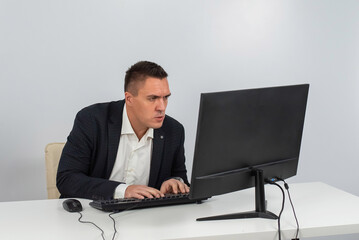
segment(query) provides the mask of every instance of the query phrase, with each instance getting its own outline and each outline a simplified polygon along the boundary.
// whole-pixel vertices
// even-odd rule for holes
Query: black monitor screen
[[[309,84],[264,88],[201,94],[200,106],[192,173],[190,198],[196,198],[209,197],[255,186],[255,179],[253,175],[253,169],[261,169],[264,179],[276,177],[284,179],[296,175],[300,150]]]

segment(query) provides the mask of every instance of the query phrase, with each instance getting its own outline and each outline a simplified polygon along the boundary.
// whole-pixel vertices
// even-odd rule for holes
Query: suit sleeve
[[[184,129],[182,125],[181,124],[179,129],[180,133],[180,138],[179,145],[175,154],[174,162],[173,164],[171,176],[174,177],[178,177],[182,178],[184,182],[185,182],[188,186],[189,184],[187,176],[187,172],[185,164],[185,157],[184,146],[185,134]]]
[[[62,197],[74,197],[92,199],[112,199],[116,187],[121,183],[98,177],[92,177],[90,173],[93,167],[95,159],[94,157],[95,142],[97,134],[95,120],[87,110],[81,110],[77,115],[75,119],[73,129],[68,137],[60,159],[57,176],[57,187]]]

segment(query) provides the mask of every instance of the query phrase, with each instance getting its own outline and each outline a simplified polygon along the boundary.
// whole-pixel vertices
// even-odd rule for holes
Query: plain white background
[[[0,151],[0,201],[46,199],[44,152],[46,144],[52,142],[64,142],[71,129],[75,115],[81,108],[94,103],[122,99],[124,74],[128,67],[140,60],[148,60],[160,63],[169,74],[169,82],[172,93],[167,113],[182,122],[186,130],[186,140],[185,144],[188,170],[190,176],[193,156],[200,92],[206,92],[309,83],[310,89],[298,174],[290,182],[322,181],[359,196],[357,169],[359,165],[359,126],[359,1],[353,0],[188,0],[108,0],[104,1],[72,0],[53,1],[41,0],[0,0]]]

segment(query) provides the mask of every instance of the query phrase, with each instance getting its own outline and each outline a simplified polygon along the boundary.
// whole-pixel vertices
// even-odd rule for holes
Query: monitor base
[[[196,219],[198,221],[221,220],[239,219],[248,218],[256,218],[275,219],[273,220],[278,219],[278,216],[271,212],[267,211],[263,212],[250,211],[248,212],[236,213],[230,214],[213,216],[209,217],[205,217]]]
[[[255,178],[255,211],[251,211],[247,212],[237,213],[222,215],[214,216],[210,217],[198,218],[197,221],[218,220],[236,219],[251,218],[257,218],[274,219],[278,219],[278,216],[273,213],[266,210],[266,204],[264,186],[265,183],[263,175],[263,171],[260,169],[254,169],[253,168],[252,173]]]

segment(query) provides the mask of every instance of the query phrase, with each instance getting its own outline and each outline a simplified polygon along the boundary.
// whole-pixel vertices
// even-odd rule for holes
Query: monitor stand
[[[256,207],[255,211],[228,214],[201,218],[198,218],[197,221],[220,220],[236,219],[249,218],[259,218],[274,219],[278,219],[278,216],[271,212],[267,211],[266,210],[266,203],[265,199],[264,182],[263,171],[259,169],[254,169],[253,172],[255,179],[255,202]]]

